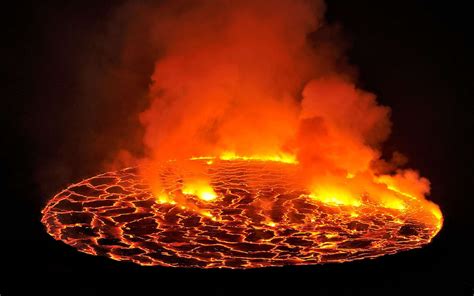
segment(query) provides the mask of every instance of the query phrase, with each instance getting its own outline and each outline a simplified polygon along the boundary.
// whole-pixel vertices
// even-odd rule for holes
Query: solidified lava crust
[[[295,181],[293,166],[282,162],[237,161],[218,161],[206,168],[211,184],[218,196],[214,202],[205,202],[194,196],[186,196],[189,203],[185,206],[179,203],[160,203],[135,167],[106,173],[75,183],[56,195],[43,210],[42,222],[51,236],[85,253],[109,257],[115,260],[129,261],[142,265],[209,268],[252,268],[272,266],[318,264],[332,262],[342,262],[375,257],[420,247],[429,242],[438,230],[435,226],[425,224],[417,219],[420,209],[410,209],[402,212],[379,207],[370,203],[361,205],[354,214],[354,208],[342,206],[330,206],[308,197],[308,193]],[[170,194],[180,194],[183,175],[170,163],[163,166],[157,174]]]

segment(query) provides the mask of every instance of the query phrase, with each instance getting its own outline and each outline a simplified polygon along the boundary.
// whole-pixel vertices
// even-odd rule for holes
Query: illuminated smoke
[[[365,200],[375,201],[388,207],[403,210],[409,202],[423,202],[439,216],[439,208],[424,200],[429,191],[429,181],[412,169],[405,170],[397,167],[398,153],[391,162],[381,160],[380,146],[390,133],[390,108],[378,104],[374,94],[358,88],[349,66],[345,62],[339,31],[324,23],[325,4],[321,1],[278,0],[274,1],[167,1],[154,5],[132,4],[134,11],[140,11],[141,22],[146,19],[148,34],[146,44],[152,44],[159,54],[151,80],[149,95],[149,106],[139,116],[145,131],[143,141],[148,155],[141,162],[152,170],[142,170],[158,192],[160,185],[153,172],[158,163],[172,159],[181,160],[196,157],[242,157],[271,160],[282,160],[297,163],[313,197],[327,202],[359,204]],[[196,183],[200,176],[197,172],[190,182]]]

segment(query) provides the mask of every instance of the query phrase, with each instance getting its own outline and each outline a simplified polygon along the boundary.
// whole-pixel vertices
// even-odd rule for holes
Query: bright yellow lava
[[[264,224],[271,227],[275,227],[277,224],[276,223],[272,221],[270,221],[262,223]]]
[[[351,188],[349,184],[333,184],[329,181],[313,186],[305,196],[331,206],[343,206],[360,207],[364,203],[363,199],[364,193],[356,194]],[[374,182],[380,184],[384,184],[389,191],[377,193],[377,202],[379,206],[400,211],[406,211],[412,202],[420,200],[417,196],[400,190],[394,183],[392,179],[384,176],[379,176],[374,178]],[[201,156],[191,157],[190,160],[202,160],[208,165],[215,165],[217,160],[229,161],[233,160],[256,161],[271,161],[292,164],[299,164],[295,154],[280,153],[265,155],[239,155],[232,151],[226,151],[217,156]],[[216,200],[218,196],[214,189],[210,184],[209,180],[196,178],[185,181],[181,190],[184,195],[193,195],[206,202],[210,202]],[[441,229],[443,222],[442,214],[439,208],[435,204],[425,205],[429,207],[429,210],[437,221],[439,230]],[[172,197],[167,194],[158,194],[158,203],[165,203],[176,204]],[[348,172],[345,178],[349,180],[356,178],[356,174]],[[263,224],[273,227],[277,225],[274,221],[268,221]],[[358,211],[350,211],[350,217],[359,217]],[[209,213],[200,213],[212,219],[217,219]]]
[[[298,164],[296,157],[296,155],[285,153],[280,153],[272,155],[252,155],[246,156],[238,155],[234,152],[230,151],[222,152],[219,157],[209,156],[205,156],[191,157],[190,160],[207,160],[207,164],[212,164],[214,159],[227,160],[243,160],[266,161],[270,161],[286,163],[291,164]]]
[[[382,202],[383,207],[393,209],[402,210],[406,209],[405,203],[403,201],[398,199],[393,198],[389,200],[387,200]]]
[[[211,201],[217,198],[217,195],[213,188],[204,180],[194,180],[186,182],[185,182],[182,189],[182,193],[188,195],[195,195],[199,197],[201,199],[205,201]]]
[[[291,163],[295,164],[298,163],[298,162],[295,155],[285,153],[281,153],[274,155],[258,155],[244,156],[240,156],[234,153],[234,152],[228,151],[230,152],[225,152],[221,154],[219,158],[222,160],[254,160],[269,161],[273,161],[285,163]]]
[[[352,196],[351,197],[351,193],[341,188],[332,187],[326,186],[322,186],[324,187],[315,188],[309,196],[311,198],[330,205],[338,205],[353,206],[357,207],[361,205],[361,200]]]
[[[161,204],[169,203],[171,204],[175,204],[175,201],[171,198],[166,193],[162,192],[158,194],[157,195],[157,201]]]

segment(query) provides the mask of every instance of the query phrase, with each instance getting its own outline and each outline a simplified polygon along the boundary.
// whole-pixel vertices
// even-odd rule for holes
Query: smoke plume
[[[424,199],[429,192],[429,181],[413,170],[399,168],[406,161],[398,152],[391,161],[381,160],[381,146],[390,134],[390,109],[377,103],[375,95],[358,87],[352,66],[346,63],[344,53],[345,45],[337,27],[330,26],[324,22],[325,6],[323,1],[289,0],[264,1],[241,0],[237,1],[215,0],[189,1],[162,1],[154,4],[132,2],[126,5],[123,11],[132,11],[138,18],[129,17],[125,25],[136,30],[137,22],[145,32],[139,35],[146,39],[143,43],[135,37],[133,48],[139,51],[141,45],[151,47],[157,56],[149,88],[149,104],[138,117],[144,129],[143,143],[146,156],[141,162],[150,166],[171,159],[187,159],[191,157],[229,155],[286,158],[293,158],[297,162],[310,190],[319,199],[326,195],[337,196],[338,202],[356,204],[362,199],[372,199],[388,207],[403,208],[403,203]]]

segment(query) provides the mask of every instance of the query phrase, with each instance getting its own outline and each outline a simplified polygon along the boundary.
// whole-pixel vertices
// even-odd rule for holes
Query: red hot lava
[[[430,189],[430,182],[413,169],[401,168],[406,159],[397,152],[390,161],[382,160],[380,147],[390,132],[389,108],[378,104],[374,95],[357,87],[352,68],[344,62],[337,29],[324,22],[324,2],[297,0],[256,1],[192,1],[177,0],[154,4],[132,3],[124,6],[123,11],[134,15],[121,25],[140,33],[159,53],[151,79],[149,107],[138,116],[145,130],[143,145],[147,156],[139,160],[139,168],[109,172],[72,185],[52,199],[43,211],[43,222],[52,236],[69,244],[84,252],[149,265],[240,268],[336,262],[375,257],[421,246],[429,242],[442,226],[442,214],[438,207],[426,199]],[[141,50],[135,44],[127,53]]]
[[[311,197],[309,192],[300,184],[295,165],[269,161],[234,160],[230,161],[219,160],[209,164],[204,160],[194,160],[205,171],[217,196],[211,201],[187,194],[181,202],[170,200],[157,200],[137,170],[133,168],[102,174],[73,185],[54,197],[43,211],[43,222],[52,236],[86,253],[107,256],[116,260],[130,261],[143,265],[156,265],[180,267],[221,268],[252,268],[272,266],[313,264],[371,258],[419,247],[429,242],[440,229],[440,220],[429,210],[416,203],[402,211],[381,206],[368,200],[357,206],[326,203]],[[163,183],[170,195],[183,197],[183,181],[190,172],[182,171],[173,161],[161,166],[156,175]]]

